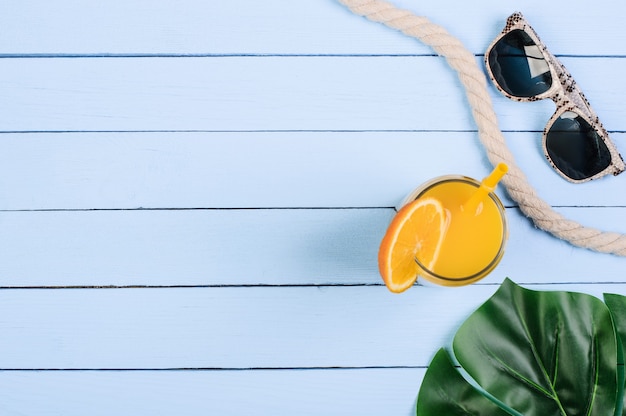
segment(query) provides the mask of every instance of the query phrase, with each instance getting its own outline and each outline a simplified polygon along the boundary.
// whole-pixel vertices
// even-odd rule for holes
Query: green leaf
[[[626,390],[625,381],[624,355],[623,346],[626,345],[626,297],[615,294],[604,294],[604,300],[610,311],[614,321],[618,336],[619,345],[618,368],[618,397],[622,397],[618,404],[615,415],[616,416],[622,415],[626,416],[626,396],[624,396],[624,391]]]
[[[453,365],[448,354],[444,349],[440,349],[433,359],[426,373],[418,396],[417,411],[417,416],[458,416],[474,415],[489,416],[510,416],[507,412],[503,410],[487,398],[466,381]]]
[[[533,291],[524,289],[507,279],[493,297],[468,318],[454,337],[454,352],[459,362],[477,383],[499,400],[526,416],[541,415],[613,415],[615,410],[617,385],[617,344],[614,326],[607,306],[595,297],[580,293],[548,291]]]
[[[525,416],[574,415],[613,415],[616,407],[618,386],[618,345],[612,318],[607,306],[595,297],[579,293],[548,291],[543,292],[524,289],[507,279],[493,296],[466,320],[455,335],[453,343],[454,353],[459,363],[480,386],[499,401]]]

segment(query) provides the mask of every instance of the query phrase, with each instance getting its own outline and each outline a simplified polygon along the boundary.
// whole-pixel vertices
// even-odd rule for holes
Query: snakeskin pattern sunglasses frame
[[[489,77],[501,93],[514,101],[529,102],[550,98],[556,105],[556,110],[544,128],[542,146],[546,157],[551,166],[565,179],[573,183],[582,183],[610,174],[616,175],[624,171],[626,167],[622,158],[596,114],[570,74],[555,56],[550,53],[520,12],[516,12],[508,18],[504,29],[488,48],[484,58]]]

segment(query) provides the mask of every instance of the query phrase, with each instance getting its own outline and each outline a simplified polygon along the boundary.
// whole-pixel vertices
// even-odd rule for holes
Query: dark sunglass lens
[[[608,148],[596,130],[592,128],[588,122],[573,112],[566,112],[557,119],[550,128],[546,136],[546,145],[547,151],[552,161],[562,173],[575,180],[590,178],[608,167],[611,161],[611,157]]]
[[[502,89],[512,96],[521,97],[532,97],[548,90],[552,84],[552,79],[548,65],[540,49],[533,41],[526,32],[519,30],[513,30],[500,39],[489,52],[488,61],[491,71],[496,81]]]

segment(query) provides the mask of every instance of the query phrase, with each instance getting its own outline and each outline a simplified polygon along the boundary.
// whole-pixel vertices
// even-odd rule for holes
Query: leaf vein
[[[544,363],[540,356],[536,345],[530,331],[528,324],[525,319],[525,315],[521,309],[519,303],[514,300],[513,304],[516,310],[517,315],[521,324],[533,357],[538,365],[547,383],[550,387],[550,391],[548,396],[554,400],[562,414],[562,415],[566,416],[567,414],[564,409],[559,397],[557,394],[551,379]]]

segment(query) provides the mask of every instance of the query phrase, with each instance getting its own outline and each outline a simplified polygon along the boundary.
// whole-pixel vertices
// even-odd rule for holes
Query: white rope
[[[438,54],[446,59],[448,63],[457,73],[465,89],[478,130],[480,140],[486,149],[488,158],[493,165],[503,162],[509,166],[509,170],[502,181],[512,199],[518,203],[522,212],[534,221],[536,226],[574,245],[601,252],[626,256],[626,236],[618,233],[606,232],[584,226],[563,216],[552,209],[550,205],[539,197],[516,163],[497,124],[497,119],[487,88],[486,77],[478,65],[474,56],[458,39],[451,35],[442,27],[431,22],[427,18],[415,15],[408,11],[399,9],[387,2],[379,0],[338,0],[354,13],[385,25],[417,39],[429,46]]]

